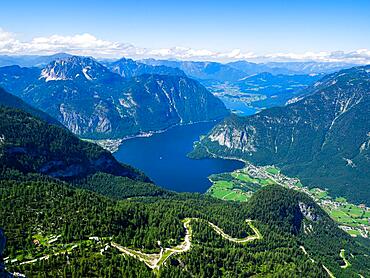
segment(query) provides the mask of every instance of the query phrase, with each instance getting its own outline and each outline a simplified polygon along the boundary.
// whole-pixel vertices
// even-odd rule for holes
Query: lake
[[[247,116],[256,114],[259,110],[256,108],[244,102],[237,98],[221,97],[220,98],[224,103],[227,108],[233,111],[240,116]]]
[[[212,174],[216,173],[229,172],[243,167],[243,163],[239,161],[219,159],[208,159],[196,160],[185,157],[192,150],[193,142],[198,140],[200,135],[206,134],[217,122],[208,122],[189,125],[177,126],[159,134],[155,134],[150,137],[129,139],[123,142],[119,149],[114,155],[119,161],[133,166],[141,170],[155,182],[159,186],[172,190],[180,192],[199,192],[203,193],[212,185],[207,177]]]

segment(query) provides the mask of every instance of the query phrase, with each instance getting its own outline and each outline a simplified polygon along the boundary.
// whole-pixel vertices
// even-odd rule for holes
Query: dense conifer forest
[[[328,277],[323,265],[338,277],[368,276],[370,267],[368,258],[369,250],[363,243],[357,242],[341,231],[322,209],[304,194],[276,186],[269,186],[255,194],[247,203],[226,202],[206,195],[170,192],[154,185],[141,173],[114,160],[109,154],[96,145],[82,141],[64,129],[47,123],[24,112],[8,108],[1,108],[1,133],[0,212],[0,225],[7,239],[6,247],[2,256],[8,274],[18,272],[30,277],[154,277],[158,274],[162,277],[246,277],[250,276],[293,277]],[[187,235],[182,221],[187,218],[195,219],[190,222],[192,236],[190,250],[172,255],[157,269],[153,270],[141,261],[114,248],[116,244],[145,253],[159,253],[162,248],[170,248],[181,243]],[[232,242],[215,231],[207,222],[211,222],[230,237],[241,238],[253,235],[254,231],[246,224],[245,219],[250,219],[261,234],[261,238],[245,243]],[[93,165],[103,155],[117,168],[113,171],[99,172]],[[67,176],[62,174],[72,165],[79,165],[77,174]],[[344,261],[339,254],[343,248],[351,267],[342,268]],[[51,171],[45,171],[45,165],[57,159],[63,163],[54,163]]]

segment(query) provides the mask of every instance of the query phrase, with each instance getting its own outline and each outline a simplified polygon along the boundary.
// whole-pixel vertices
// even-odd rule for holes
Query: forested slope
[[[271,108],[249,117],[241,117],[233,116],[220,123],[196,145],[196,150],[192,153],[193,157],[212,156],[225,156],[242,158],[256,164],[266,165],[273,164],[277,166],[289,176],[298,176],[304,184],[328,188],[334,195],[346,197],[356,203],[370,203],[370,93],[370,66],[364,66],[345,70],[326,76],[309,89],[305,98],[288,106]]]
[[[128,167],[113,161],[114,170],[92,162],[100,157],[113,158],[98,146],[81,141],[65,129],[51,125],[22,111],[0,107],[1,120],[0,132],[2,136],[1,147],[0,200],[0,226],[4,231],[7,241],[3,256],[7,273],[19,272],[30,277],[150,277],[157,275],[164,277],[231,277],[235,276],[308,277],[328,277],[324,265],[338,277],[348,277],[369,276],[368,248],[359,244],[339,229],[326,214],[307,196],[290,190],[271,186],[255,194],[248,203],[227,202],[199,194],[180,194],[163,190],[152,184],[145,183],[145,177]],[[153,271],[142,262],[129,256],[123,256],[120,250],[116,248],[117,244],[143,253],[159,253],[162,248],[170,248],[183,241],[186,233],[183,223],[184,218],[195,218],[206,221],[192,221],[190,228],[192,235],[190,250],[175,255],[169,258],[160,269]],[[215,231],[207,222],[211,222],[231,237],[242,238],[256,233],[246,224],[245,219],[253,220],[253,224],[260,232],[262,237],[246,243],[238,243],[227,240]],[[56,170],[42,171],[43,167],[57,158],[64,163],[60,165],[62,172],[71,165],[80,164],[81,174],[71,176],[55,175]],[[346,257],[352,266],[343,269],[343,260],[339,254],[341,249],[345,250]],[[129,170],[136,175],[132,179],[122,174]]]

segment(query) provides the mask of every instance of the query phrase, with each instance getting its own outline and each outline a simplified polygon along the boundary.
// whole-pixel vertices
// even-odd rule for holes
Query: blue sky
[[[100,40],[124,43],[128,43],[140,48],[158,49],[180,47],[195,49],[204,49],[220,53],[226,53],[238,48],[243,53],[251,52],[261,55],[272,53],[293,53],[342,51],[347,52],[370,48],[370,1],[355,0],[287,1],[278,0],[260,1],[239,0],[212,1],[208,0],[164,1],[147,0],[125,1],[108,0],[102,1],[77,1],[12,0],[1,3],[0,28],[5,32],[11,33],[13,37],[22,42],[27,42],[36,37],[49,37],[53,35],[68,36],[88,33]]]

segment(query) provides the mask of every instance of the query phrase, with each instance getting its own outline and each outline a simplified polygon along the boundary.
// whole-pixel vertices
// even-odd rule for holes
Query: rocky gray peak
[[[5,143],[5,136],[2,134],[0,134],[0,146],[4,145]]]
[[[305,218],[311,221],[315,221],[313,222],[320,220],[321,217],[316,213],[314,207],[308,205],[302,202],[299,202],[299,207],[301,212]]]
[[[107,78],[109,75],[113,74],[105,67],[92,58],[89,57],[71,56],[56,59],[56,60],[51,62],[42,69],[40,79],[45,79],[46,82],[50,81],[67,80],[86,80],[90,81]]]
[[[360,149],[360,153],[368,151],[370,148],[370,130],[367,134],[367,139],[361,144]]]

